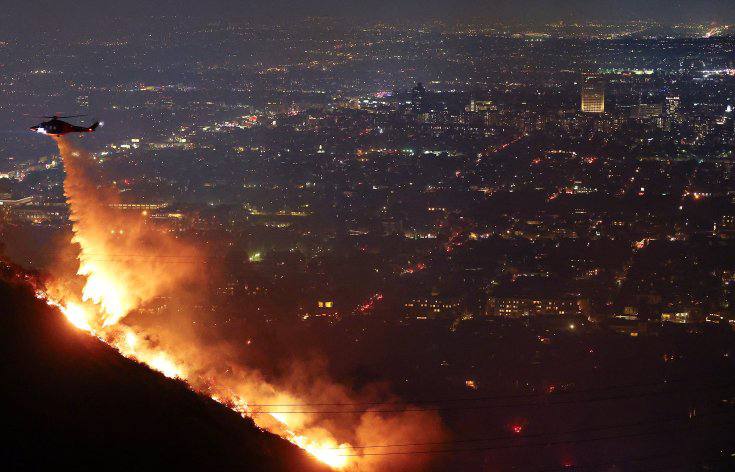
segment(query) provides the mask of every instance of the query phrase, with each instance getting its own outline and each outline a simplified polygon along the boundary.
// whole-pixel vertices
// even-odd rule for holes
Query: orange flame
[[[110,209],[110,203],[117,203],[117,194],[110,189],[98,188],[94,175],[96,163],[88,153],[73,146],[62,137],[57,141],[66,171],[65,194],[70,205],[74,236],[72,242],[79,245],[79,267],[77,272],[85,281],[81,294],[70,291],[61,283],[49,286],[46,292],[38,292],[37,296],[61,311],[71,324],[93,335],[117,349],[122,355],[145,364],[166,376],[183,380],[195,391],[208,396],[243,416],[251,418],[257,426],[280,436],[301,448],[321,462],[335,469],[360,467],[364,470],[382,470],[374,456],[362,463],[350,444],[337,439],[337,434],[358,439],[374,434],[376,428],[395,431],[413,421],[416,428],[405,430],[411,435],[421,432],[426,437],[437,438],[441,433],[441,425],[431,417],[428,423],[434,432],[421,431],[415,415],[409,419],[397,417],[387,422],[368,413],[351,430],[345,426],[336,428],[333,423],[320,420],[317,414],[280,414],[251,408],[250,404],[299,404],[304,402],[297,396],[277,388],[263,379],[259,373],[235,367],[227,376],[218,373],[211,360],[203,361],[195,355],[187,355],[186,345],[166,345],[156,338],[156,333],[146,332],[124,323],[125,315],[157,296],[169,293],[194,277],[194,269],[181,267],[174,271],[159,261],[158,254],[167,252],[193,258],[197,251],[167,234],[149,227],[146,216],[125,214]]]
[[[43,293],[37,295],[46,299],[49,304],[58,308],[73,325],[96,336],[114,347],[125,356],[145,364],[166,376],[191,382],[192,369],[172,353],[152,344],[145,336],[120,322],[127,314],[141,304],[184,280],[188,274],[185,269],[172,272],[158,262],[157,252],[164,248],[182,255],[195,254],[194,249],[148,227],[141,215],[125,215],[110,209],[109,204],[117,201],[116,194],[109,189],[98,189],[91,176],[94,172],[95,161],[88,153],[74,146],[64,138],[56,138],[66,171],[65,192],[70,205],[74,236],[72,242],[80,246],[78,274],[86,279],[79,302],[70,300],[53,300]],[[348,457],[341,456],[350,445],[338,443],[327,430],[320,431],[320,437],[309,437],[305,432],[291,431],[292,418],[270,415],[281,426],[277,429],[281,436],[303,449],[322,462],[334,468],[345,468],[348,464]],[[212,396],[244,416],[252,416],[246,401],[233,394],[224,401],[221,397]],[[269,423],[255,417],[256,424]]]

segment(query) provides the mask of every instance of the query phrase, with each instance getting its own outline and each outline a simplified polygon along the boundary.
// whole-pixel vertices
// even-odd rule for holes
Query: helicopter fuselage
[[[96,122],[89,127],[83,127],[70,124],[57,118],[52,118],[51,120],[43,122],[30,128],[33,131],[52,136],[59,136],[70,133],[79,133],[94,132],[100,123]]]

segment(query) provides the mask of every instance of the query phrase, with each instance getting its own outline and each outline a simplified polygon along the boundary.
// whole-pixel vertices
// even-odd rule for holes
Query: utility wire
[[[527,444],[515,444],[488,446],[468,448],[442,449],[429,450],[409,451],[372,452],[352,454],[340,454],[339,457],[387,456],[396,455],[429,454],[483,451],[494,450],[520,449],[524,448],[545,447],[564,444],[576,444],[593,442],[611,440],[616,440],[647,436],[658,434],[681,432],[693,429],[701,425],[678,428],[663,429],[632,433],[585,438],[570,440],[561,440],[546,442],[542,442]],[[707,426],[715,427],[735,425],[735,422],[726,422]]]
[[[501,394],[488,396],[472,397],[443,398],[435,399],[416,399],[395,401],[371,402],[316,403],[266,404],[249,404],[249,406],[256,407],[290,407],[313,406],[343,406],[366,405],[396,405],[430,403],[441,403],[497,400],[520,398],[550,397],[561,395],[572,395],[593,392],[632,388],[657,387],[664,387],[670,384],[689,382],[689,379],[668,379],[661,382],[657,382],[630,384],[616,385],[574,390],[568,390],[549,392],[526,393],[520,394]]]
[[[677,447],[676,449],[671,449],[663,453],[649,455],[612,461],[576,464],[572,466],[573,470],[586,469],[599,470],[603,467],[611,467],[625,463],[627,464],[654,460],[676,458],[687,454],[689,452]],[[735,461],[732,456],[728,457],[721,457],[702,460],[697,463],[702,465],[706,463],[714,463],[728,461]],[[568,471],[570,467],[562,466],[558,466],[551,468],[536,469],[532,472],[551,472]],[[639,469],[635,472],[645,472],[662,470],[671,471],[671,466],[653,468]]]
[[[732,383],[709,387],[687,390],[648,392],[633,394],[620,395],[564,401],[524,403],[512,403],[472,406],[440,407],[432,407],[381,409],[362,409],[340,410],[306,410],[272,411],[265,410],[253,412],[257,414],[267,413],[272,414],[340,414],[363,413],[369,412],[376,413],[390,413],[428,411],[474,410],[479,410],[493,408],[567,405],[615,400],[623,400],[673,394],[693,393],[701,391],[714,390],[725,388],[732,387]]]
[[[400,447],[431,446],[435,445],[458,444],[477,442],[484,442],[514,439],[549,437],[563,436],[581,433],[605,431],[613,429],[619,429],[643,426],[655,425],[688,420],[693,421],[705,417],[715,416],[715,413],[704,415],[699,415],[693,418],[686,417],[676,418],[667,418],[648,421],[643,421],[595,427],[589,427],[550,433],[541,433],[527,434],[516,436],[508,435],[480,438],[430,442],[422,442],[395,444],[367,445],[355,446],[351,446],[352,449],[370,449]],[[338,450],[345,448],[339,447],[331,447],[330,449]]]

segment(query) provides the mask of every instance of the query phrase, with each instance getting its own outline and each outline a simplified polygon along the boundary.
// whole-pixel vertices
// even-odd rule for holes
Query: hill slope
[[[298,448],[275,436],[258,430],[254,425],[222,406],[189,390],[180,382],[171,380],[123,357],[104,344],[72,327],[54,310],[34,298],[29,286],[5,283],[0,279],[0,397],[4,430],[8,435],[0,444],[0,459],[3,470],[91,470],[138,470],[155,468],[165,470],[324,470]]]

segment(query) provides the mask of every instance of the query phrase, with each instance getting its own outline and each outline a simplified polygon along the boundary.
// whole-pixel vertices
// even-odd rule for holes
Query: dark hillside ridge
[[[4,470],[140,470],[295,471],[326,470],[322,466],[285,440],[260,430],[250,421],[209,399],[193,393],[181,382],[168,379],[144,366],[127,359],[105,344],[71,326],[60,313],[35,298],[28,284],[8,282],[0,279],[0,402],[4,436],[0,448],[0,467]]]

